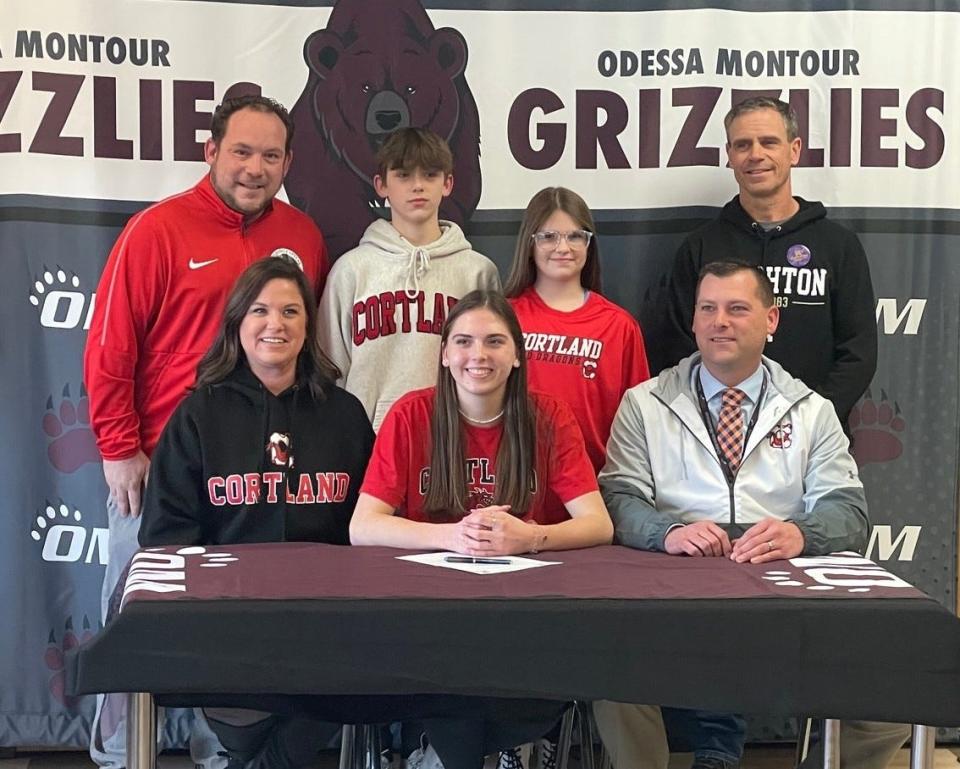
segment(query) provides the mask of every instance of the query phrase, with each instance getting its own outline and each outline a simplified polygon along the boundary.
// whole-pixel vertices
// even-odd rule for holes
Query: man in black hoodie
[[[671,328],[667,366],[697,350],[691,328],[698,274],[705,263],[733,258],[748,261],[764,269],[773,284],[781,323],[764,353],[833,404],[844,426],[852,406],[867,388],[876,370],[877,340],[874,298],[868,263],[856,234],[829,219],[824,205],[792,195],[791,170],[799,161],[801,146],[796,116],[786,102],[761,96],[736,104],[725,117],[727,159],[739,186],[739,194],[724,207],[719,217],[689,234],[675,257],[669,288],[667,321]]]
[[[833,404],[844,427],[851,409],[874,377],[877,359],[877,336],[872,283],[864,251],[855,233],[828,219],[824,205],[793,196],[790,171],[799,162],[801,147],[796,115],[785,101],[760,96],[736,104],[725,117],[727,159],[739,186],[739,194],[726,204],[719,217],[691,233],[677,252],[669,285],[664,364],[672,365],[696,350],[692,323],[698,278],[703,264],[731,259],[744,260],[765,271],[773,284],[780,320],[774,336],[768,338],[764,353]],[[695,752],[693,769],[731,769],[739,764],[747,725],[741,715],[663,708],[663,716],[672,747]],[[866,722],[844,722],[841,731],[842,769],[882,769],[908,736],[907,726]],[[817,765],[820,754],[814,750],[809,766]]]

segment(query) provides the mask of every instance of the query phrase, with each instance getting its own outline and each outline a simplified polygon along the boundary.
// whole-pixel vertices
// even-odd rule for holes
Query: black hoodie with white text
[[[872,380],[877,365],[877,333],[874,295],[867,259],[856,233],[828,219],[824,205],[796,197],[800,209],[793,217],[768,229],[753,220],[735,197],[722,209],[720,216],[690,233],[676,254],[668,292],[669,351],[663,363],[670,366],[697,349],[691,328],[699,272],[706,263],[734,259],[761,266],[771,280],[780,314],[779,326],[763,353],[781,364],[787,371],[833,403],[842,423]]]

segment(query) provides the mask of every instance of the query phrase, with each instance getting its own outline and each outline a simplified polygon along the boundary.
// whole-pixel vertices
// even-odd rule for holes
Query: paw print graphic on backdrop
[[[53,673],[48,683],[49,692],[56,700],[68,708],[74,708],[77,699],[65,693],[65,670],[64,655],[69,651],[92,637],[92,633],[89,620],[85,614],[82,621],[82,629],[79,638],[74,630],[72,617],[67,617],[62,635],[58,643],[55,629],[50,630],[47,647],[44,654],[44,661],[47,669]]]
[[[87,463],[100,461],[100,457],[92,431],[89,425],[89,404],[85,389],[81,386],[79,399],[75,401],[71,398],[69,384],[63,387],[61,401],[56,405],[52,395],[48,398],[42,422],[43,430],[49,439],[48,456],[52,465],[61,472],[72,473]]]
[[[77,523],[82,522],[82,514],[78,509],[74,509],[72,515],[69,506],[61,500],[58,505],[47,500],[43,510],[38,513],[30,533],[31,538],[39,543],[42,539],[46,548],[46,540],[52,530],[52,526],[65,524],[72,525],[71,519]]]
[[[902,435],[907,425],[901,414],[900,405],[889,400],[886,393],[882,390],[879,404],[875,402],[869,389],[852,410],[848,421],[852,436],[851,451],[859,467],[869,464],[885,463],[897,459],[903,451]]]
[[[64,269],[58,266],[55,273],[45,267],[42,275],[36,278],[28,297],[29,302],[43,313],[45,302],[52,292],[67,292],[78,289],[80,285],[79,277],[75,273],[71,273],[69,277]]]

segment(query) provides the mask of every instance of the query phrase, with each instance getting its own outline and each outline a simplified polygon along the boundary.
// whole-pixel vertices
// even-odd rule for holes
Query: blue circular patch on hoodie
[[[806,246],[801,244],[797,244],[790,247],[786,253],[786,258],[789,264],[795,267],[801,267],[805,266],[810,262],[812,255],[810,249]]]

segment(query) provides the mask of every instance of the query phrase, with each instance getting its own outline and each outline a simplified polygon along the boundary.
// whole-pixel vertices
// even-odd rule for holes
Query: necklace
[[[503,409],[492,417],[485,419],[477,419],[470,417],[460,409],[458,408],[460,415],[469,422],[474,424],[481,425],[489,424],[494,422],[502,417],[504,413],[504,409]]]

